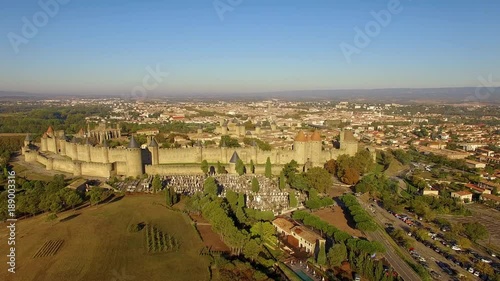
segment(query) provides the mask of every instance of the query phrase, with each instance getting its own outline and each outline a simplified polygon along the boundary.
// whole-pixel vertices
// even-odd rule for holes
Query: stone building
[[[272,164],[274,174],[278,174],[284,165],[294,159],[305,171],[305,167],[320,167],[328,160],[335,159],[340,155],[345,154],[353,156],[358,150],[358,142],[354,137],[352,132],[347,130],[340,133],[340,139],[338,148],[325,148],[322,144],[322,139],[318,130],[308,136],[301,130],[296,136],[292,146],[288,148],[274,149],[267,151],[262,150],[255,146],[232,148],[224,147],[210,148],[200,145],[187,148],[160,148],[158,144],[154,138],[149,138],[148,144],[141,148],[132,135],[128,148],[108,148],[106,139],[121,136],[119,129],[105,129],[96,132],[104,132],[99,138],[99,145],[93,145],[88,141],[84,144],[79,143],[74,136],[70,141],[62,131],[54,131],[51,126],[42,136],[39,146],[33,145],[31,141],[26,141],[22,151],[26,161],[35,161],[45,165],[48,170],[57,170],[78,175],[105,177],[119,176],[136,177],[146,173],[151,175],[156,174],[162,175],[179,174],[196,174],[201,173],[200,164],[205,159],[211,166],[219,162],[229,168],[235,164],[230,161],[234,154],[247,165],[253,160],[256,173],[264,173],[266,161],[268,157]]]

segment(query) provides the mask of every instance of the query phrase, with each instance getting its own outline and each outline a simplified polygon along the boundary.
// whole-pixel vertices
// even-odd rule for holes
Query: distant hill
[[[449,103],[500,103],[500,87],[488,88],[466,87],[460,88],[402,88],[380,89],[356,89],[334,90],[309,90],[287,91],[248,93],[220,94],[215,93],[171,94],[151,93],[148,97],[152,99],[187,100],[259,100],[272,98],[301,101],[308,100],[331,100],[338,101],[343,100],[353,102],[407,103],[440,103],[444,102]],[[4,100],[9,99],[72,98],[80,97],[97,98],[121,97],[123,93],[109,94],[45,94],[20,92],[0,91],[0,99]]]

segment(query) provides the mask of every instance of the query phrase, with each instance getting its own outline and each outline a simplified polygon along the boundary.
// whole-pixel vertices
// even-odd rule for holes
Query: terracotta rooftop
[[[461,190],[463,191],[451,192],[460,196],[464,196],[471,195],[472,193],[466,190]]]
[[[498,202],[500,202],[500,197],[492,194],[483,194],[480,196],[486,199]]]
[[[294,224],[286,219],[284,218],[277,218],[273,221],[273,225],[274,225],[278,227],[288,233],[290,233],[292,228],[294,227]]]
[[[291,231],[295,233],[300,237],[308,242],[312,244],[316,243],[317,240],[323,240],[323,238],[314,232],[309,230],[302,226],[296,226],[292,228]]]
[[[344,133],[344,141],[353,142],[357,141],[353,134],[351,130],[346,130]]]
[[[477,186],[473,184],[469,183],[464,185],[466,186],[464,187],[466,187],[475,191],[480,192],[478,193],[483,193],[484,191],[484,189]]]
[[[302,132],[304,131],[299,131],[296,137],[295,136],[295,141],[304,142],[308,141],[307,140],[307,139],[304,133]]]
[[[311,141],[321,141],[321,136],[319,132],[318,131],[314,131],[314,132],[311,136]]]

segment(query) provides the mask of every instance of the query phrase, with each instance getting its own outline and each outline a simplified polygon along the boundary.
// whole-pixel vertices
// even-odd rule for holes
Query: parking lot
[[[140,179],[123,181],[115,183],[114,186],[116,190],[117,191],[133,193],[135,192],[142,193],[152,193],[151,183],[152,183],[153,178],[154,177],[150,176],[148,178],[144,179]]]
[[[463,264],[461,265],[454,262],[458,260],[452,255],[443,255],[442,247],[448,248],[447,246],[441,245],[437,247],[432,247],[433,244],[429,242],[427,243],[418,241],[414,238],[410,238],[415,241],[414,244],[413,249],[404,249],[410,252],[415,261],[419,263],[426,268],[435,280],[451,280],[462,275],[467,277],[470,280],[476,280],[479,278],[468,271],[469,267],[469,264]],[[391,224],[393,227],[402,229],[407,233],[409,232],[412,226],[416,228],[430,227],[409,215],[396,214],[392,214],[387,211],[373,202],[370,206],[375,212],[375,217],[385,224]],[[452,243],[446,245],[448,245],[451,251]],[[435,241],[429,236],[430,241]]]

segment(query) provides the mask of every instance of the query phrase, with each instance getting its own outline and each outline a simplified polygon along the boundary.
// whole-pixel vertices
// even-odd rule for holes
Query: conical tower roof
[[[147,146],[152,147],[158,147],[158,143],[156,141],[154,137],[151,139],[151,140],[150,144]]]
[[[307,139],[304,133],[302,132],[304,131],[299,131],[295,138],[295,141],[302,142],[306,142],[307,140]]]
[[[352,130],[346,130],[344,133],[344,141],[349,142],[355,142],[357,141],[353,134]]]
[[[320,133],[316,130],[311,136],[311,141],[321,141],[321,137]]]
[[[140,147],[139,143],[135,140],[134,136],[132,135],[129,143],[128,148],[140,148]]]
[[[235,163],[240,159],[236,151],[235,151],[232,156],[229,162],[230,163]]]
[[[49,134],[53,134],[54,132],[53,128],[51,127],[53,126],[49,126],[46,133]]]

